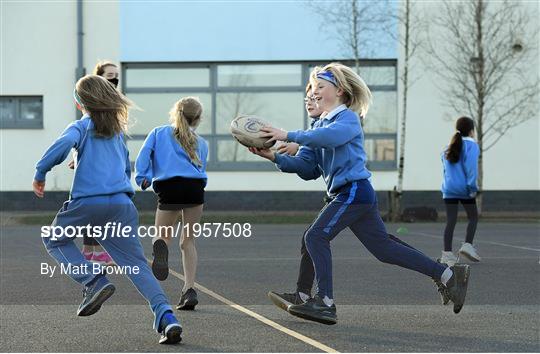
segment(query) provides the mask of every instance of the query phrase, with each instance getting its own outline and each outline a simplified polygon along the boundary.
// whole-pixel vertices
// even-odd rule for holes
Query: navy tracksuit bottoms
[[[307,251],[313,262],[317,284],[317,293],[322,299],[326,296],[333,299],[332,276],[332,263],[330,242],[339,232],[348,227],[371,253],[380,261],[417,271],[433,278],[439,280],[446,267],[431,259],[419,251],[400,242],[389,236],[378,211],[377,198],[374,190],[368,180],[358,180],[341,187],[334,199],[323,208],[317,218],[304,234],[304,240]]]

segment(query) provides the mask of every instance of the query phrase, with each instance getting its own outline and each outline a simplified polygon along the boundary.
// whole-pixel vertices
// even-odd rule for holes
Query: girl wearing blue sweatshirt
[[[270,160],[283,172],[297,173],[301,178],[308,180],[322,176],[326,182],[328,197],[332,199],[321,211],[304,236],[306,247],[313,262],[317,284],[317,294],[304,303],[288,306],[288,311],[295,316],[326,324],[337,324],[336,308],[333,299],[332,266],[330,242],[344,228],[349,227],[366,248],[380,261],[414,270],[441,281],[447,289],[450,299],[454,304],[454,312],[458,313],[464,304],[470,267],[464,265],[446,266],[432,260],[420,252],[389,237],[378,211],[376,195],[369,181],[371,174],[366,167],[366,154],[363,146],[364,138],[360,120],[366,114],[371,98],[370,90],[360,77],[351,69],[339,63],[331,63],[318,72],[313,83],[315,97],[321,109],[328,113],[320,118],[311,129],[286,132],[278,129],[268,127],[263,129],[270,141],[281,140],[291,141],[302,145],[303,155],[290,156],[274,153],[267,149],[250,148],[251,152]]]
[[[128,153],[124,140],[127,127],[130,101],[102,77],[92,75],[81,78],[77,83],[73,94],[78,109],[82,111],[83,117],[69,125],[55,142],[50,146],[37,164],[33,185],[34,193],[41,199],[44,195],[46,174],[55,166],[63,162],[72,149],[76,150],[75,172],[69,200],[65,202],[51,225],[66,231],[59,238],[41,236],[48,252],[68,273],[71,278],[84,286],[83,299],[77,311],[78,316],[89,316],[100,310],[102,304],[115,292],[115,287],[100,270],[96,270],[84,257],[73,241],[73,230],[79,226],[79,233],[84,232],[83,227],[91,227],[95,238],[99,228],[101,236],[97,240],[113,258],[117,265],[123,268],[137,289],[149,303],[154,316],[154,328],[162,335],[159,343],[176,343],[180,341],[182,330],[162,289],[147,264],[138,235],[138,213],[131,199],[134,193],[130,180],[131,171]]]
[[[452,252],[453,235],[457,219],[459,202],[463,205],[467,215],[468,223],[465,241],[458,253],[475,262],[479,262],[481,259],[476,249],[472,244],[478,221],[478,213],[475,198],[478,192],[477,182],[478,174],[478,161],[480,150],[474,139],[474,121],[467,117],[461,117],[456,122],[456,131],[450,143],[441,155],[443,167],[443,177],[442,192],[446,208],[447,222],[444,234],[444,249],[442,253],[441,262],[451,265],[455,264],[458,259]]]
[[[168,246],[172,237],[172,231],[178,219],[182,216],[182,231],[180,243],[185,280],[180,301],[176,308],[180,310],[193,310],[198,303],[197,295],[194,289],[197,261],[193,226],[201,221],[204,201],[204,191],[207,181],[206,167],[208,152],[208,143],[194,131],[201,121],[203,108],[198,98],[186,97],[179,100],[170,111],[170,124],[155,128],[148,135],[136,160],[136,182],[144,190],[151,186],[158,197],[158,207],[156,213],[155,223],[160,233],[153,243],[153,256],[152,269],[157,279],[164,280],[168,277]]]

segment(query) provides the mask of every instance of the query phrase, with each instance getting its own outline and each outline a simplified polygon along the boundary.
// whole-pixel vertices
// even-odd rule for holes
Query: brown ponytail
[[[118,66],[114,63],[110,61],[99,61],[95,66],[92,73],[94,75],[103,76],[105,69],[106,68],[110,66],[118,68]]]
[[[197,127],[201,120],[203,107],[198,98],[194,97],[185,97],[176,102],[170,112],[170,121],[174,129],[174,136],[188,155],[193,163],[199,166],[202,166],[202,162],[197,154],[197,135],[189,128],[193,127]]]
[[[456,122],[456,132],[453,136],[447,150],[445,154],[446,159],[452,163],[457,163],[460,159],[463,143],[463,137],[469,136],[471,131],[474,130],[474,122],[471,118],[467,117],[460,117]]]

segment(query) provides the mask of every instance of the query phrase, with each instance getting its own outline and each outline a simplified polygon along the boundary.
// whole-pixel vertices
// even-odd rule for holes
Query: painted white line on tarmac
[[[195,288],[221,302],[251,317],[252,317],[265,324],[290,336],[295,338],[320,350],[327,353],[339,353],[338,351],[315,340],[290,329],[279,324],[255,312],[235,303],[232,301],[220,295],[196,282],[194,282]],[[183,281],[186,281],[183,275],[169,268],[169,273]],[[148,261],[151,265],[151,260],[147,258]]]
[[[475,243],[486,244],[496,245],[501,246],[508,247],[525,250],[540,252],[540,249],[532,248],[531,247],[517,246],[504,243],[489,241],[474,241]],[[413,232],[409,231],[409,234],[424,236],[425,236],[438,239],[443,240],[443,236],[441,235],[436,235],[420,232],[413,231],[415,232]]]

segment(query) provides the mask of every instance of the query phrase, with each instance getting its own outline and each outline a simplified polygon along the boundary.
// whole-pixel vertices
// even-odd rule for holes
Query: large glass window
[[[262,93],[239,92],[235,93],[218,93],[217,98],[216,116],[217,120],[216,130],[218,134],[228,134],[231,121],[239,115],[256,115],[269,122],[274,126],[287,130],[293,130],[302,129],[304,116],[303,111],[303,94],[298,92],[288,92],[282,93],[276,92]]]
[[[218,77],[218,86],[223,87],[258,87],[293,86],[298,86],[302,79],[302,68],[300,64],[281,65],[276,64],[274,65],[219,65],[217,69]]]
[[[197,132],[202,135],[211,134],[212,106],[212,99],[210,94],[206,93],[133,93],[128,95],[140,109],[132,110],[130,116],[132,120],[132,126],[130,129],[130,134],[145,135],[157,126],[169,124],[169,112],[177,101],[183,97],[194,96],[199,98],[203,106],[203,117],[200,125],[197,129]]]
[[[363,126],[365,133],[395,133],[397,125],[397,93],[394,91],[372,91],[372,103],[364,120]]]
[[[149,67],[145,67],[141,68],[134,68],[129,70],[129,76],[126,77],[128,87],[155,88],[189,87],[208,87],[210,82],[209,69],[207,68],[171,68]]]
[[[204,106],[204,119],[196,131],[210,143],[208,170],[275,170],[273,166],[248,152],[246,148],[236,142],[229,132],[230,123],[236,116],[244,114],[257,115],[277,127],[287,130],[308,129],[309,121],[303,104],[304,90],[312,66],[325,64],[317,62],[292,62],[288,63],[201,63],[193,64],[171,63],[127,63],[123,65],[124,91],[141,109],[131,112],[135,123],[131,131],[133,140],[142,140],[150,130],[159,125],[168,124],[169,112],[176,101],[185,96],[198,96]],[[396,66],[395,60],[361,62],[360,73],[373,92],[373,103],[364,122],[364,129],[370,169],[394,169],[396,160],[397,101]],[[127,145],[135,148],[140,145],[132,142]],[[137,152],[130,149],[133,160]],[[353,62],[344,62],[352,67]]]

